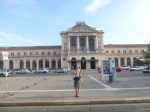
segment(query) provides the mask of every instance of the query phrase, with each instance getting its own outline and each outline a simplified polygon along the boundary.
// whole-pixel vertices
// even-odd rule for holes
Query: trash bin
[[[109,74],[109,82],[113,82],[113,74],[111,74],[113,73]]]

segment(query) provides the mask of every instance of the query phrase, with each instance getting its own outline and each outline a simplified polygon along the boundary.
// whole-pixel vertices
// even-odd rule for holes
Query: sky
[[[103,36],[104,42],[105,45],[110,44],[148,44],[150,40],[150,0],[0,0],[0,47],[13,46],[56,46],[54,45],[61,46],[61,39],[60,32],[65,31],[74,26],[77,21],[84,21],[87,25],[97,29],[98,30],[102,30],[105,32]]]

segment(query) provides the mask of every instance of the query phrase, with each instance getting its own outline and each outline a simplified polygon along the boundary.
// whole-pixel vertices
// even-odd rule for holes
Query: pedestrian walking
[[[81,80],[79,79],[81,79],[80,75],[80,71],[79,67],[77,67],[73,78],[74,79],[74,83],[75,93],[75,97],[79,97],[81,85]]]

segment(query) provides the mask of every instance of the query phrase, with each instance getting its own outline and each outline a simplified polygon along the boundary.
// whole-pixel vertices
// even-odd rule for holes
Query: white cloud
[[[91,0],[91,3],[90,4],[86,6],[85,11],[85,13],[93,13],[98,9],[107,4],[111,1],[109,0]]]
[[[20,35],[9,34],[2,31],[0,31],[0,40],[1,46],[31,46],[38,45],[42,45],[42,44],[31,39],[29,39],[19,36]]]

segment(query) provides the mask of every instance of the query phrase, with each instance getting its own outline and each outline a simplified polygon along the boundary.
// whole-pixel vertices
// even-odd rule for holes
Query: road
[[[36,88],[36,90],[43,90],[47,89],[52,90],[69,90],[73,89],[73,84],[72,75],[74,74],[72,70],[71,72],[65,73],[57,73],[57,74],[52,72],[48,73],[38,74],[30,73],[32,74],[14,74],[9,77],[8,76],[8,81],[9,89],[10,91],[26,89],[30,89],[31,90]],[[83,71],[82,72],[82,78],[85,84],[82,88],[82,90],[87,89],[91,90],[94,89],[129,89],[134,88],[132,89],[141,88],[148,88],[149,90],[150,80],[150,74],[144,74],[140,71],[127,71],[119,72],[117,75],[116,81],[112,83],[102,81],[101,76],[101,74],[96,71],[89,71],[85,70]],[[5,78],[3,77],[0,78],[0,83],[2,87],[1,86],[0,91],[5,91]],[[33,86],[34,84],[34,88]],[[48,86],[49,84],[49,88]],[[54,86],[51,86],[52,85]],[[41,87],[38,87],[39,86]]]
[[[137,103],[139,104],[114,104],[98,105],[79,105],[63,106],[34,106],[22,107],[24,106],[18,107],[0,107],[0,112],[149,112],[150,110],[150,104],[148,103],[139,103],[141,104]]]

